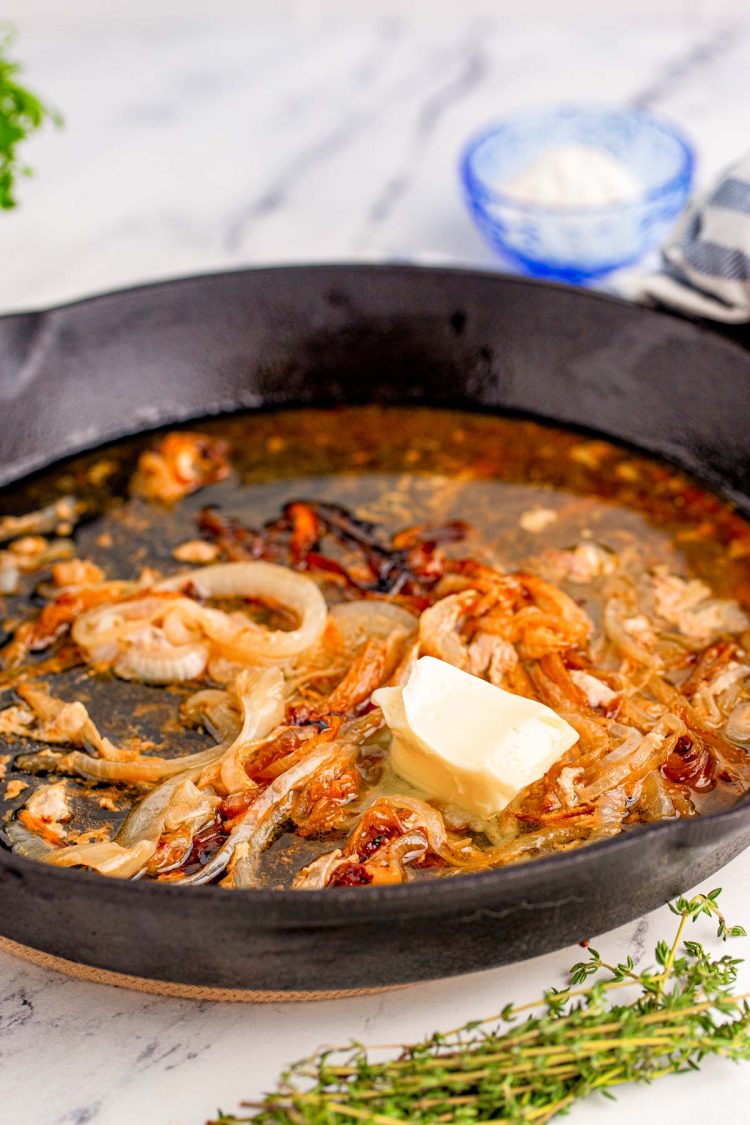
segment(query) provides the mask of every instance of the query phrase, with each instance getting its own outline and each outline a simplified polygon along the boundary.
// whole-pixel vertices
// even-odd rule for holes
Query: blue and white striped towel
[[[642,278],[632,295],[638,300],[658,303],[692,315],[709,318],[728,323],[750,322],[750,153],[727,171],[717,185],[686,212],[669,242],[663,247],[661,271]]]

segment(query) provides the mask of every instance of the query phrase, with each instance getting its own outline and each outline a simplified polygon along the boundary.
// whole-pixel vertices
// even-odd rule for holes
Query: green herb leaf
[[[222,1114],[211,1125],[238,1125],[243,1122],[272,1125],[337,1125],[358,1121],[376,1125],[467,1122],[544,1125],[593,1092],[612,1098],[614,1087],[631,1082],[648,1083],[664,1075],[697,1070],[702,1060],[711,1055],[737,1060],[750,1059],[750,1008],[745,997],[730,993],[740,962],[725,955],[714,960],[701,943],[682,939],[685,926],[707,914],[715,918],[719,938],[745,936],[741,927],[727,925],[716,904],[719,892],[680,899],[669,906],[680,919],[673,943],[659,942],[655,951],[656,967],[637,973],[631,956],[617,966],[607,965],[593,949],[589,961],[577,963],[571,970],[571,986],[584,984],[593,973],[609,974],[587,988],[549,989],[542,1000],[517,1007],[509,1005],[489,1020],[474,1020],[457,1029],[402,1048],[395,1057],[355,1042],[340,1050],[325,1050],[288,1068],[275,1089],[256,1104],[243,1103],[251,1112],[243,1117]],[[610,1003],[611,992],[624,987],[636,995],[626,1003]]]
[[[58,125],[62,123],[61,117],[30,91],[19,84],[16,78],[20,71],[19,65],[10,59],[9,53],[12,43],[12,34],[0,34],[0,209],[11,209],[17,205],[16,191],[18,177],[30,175],[31,170],[19,160],[18,147],[48,120]]]

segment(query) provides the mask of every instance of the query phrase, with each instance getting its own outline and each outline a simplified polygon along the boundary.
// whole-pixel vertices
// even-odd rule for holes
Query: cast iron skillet
[[[45,312],[0,319],[0,483],[8,483],[75,451],[168,422],[249,407],[372,401],[511,410],[586,428],[670,459],[712,485],[750,515],[750,355],[739,344],[675,318],[569,288],[471,272],[383,266],[262,269],[172,282],[108,295]],[[717,870],[750,843],[750,805],[720,815],[659,824],[578,851],[484,874],[398,886],[314,892],[237,891],[133,883],[46,867],[0,850],[0,934],[35,950],[92,966],[162,982],[286,993],[374,987],[467,972],[541,953],[626,922]]]

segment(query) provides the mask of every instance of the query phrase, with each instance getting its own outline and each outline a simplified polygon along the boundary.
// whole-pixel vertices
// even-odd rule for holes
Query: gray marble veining
[[[58,104],[68,124],[33,140],[27,154],[37,173],[23,188],[23,206],[2,217],[2,257],[13,266],[0,274],[0,310],[8,311],[66,300],[97,290],[180,274],[260,263],[374,258],[452,261],[493,269],[501,265],[480,239],[459,199],[457,157],[468,135],[489,119],[528,104],[588,98],[645,105],[676,120],[696,139],[704,182],[732,159],[750,134],[750,25],[736,21],[714,27],[625,23],[588,30],[549,25],[514,27],[484,16],[456,25],[414,26],[391,18],[330,25],[159,22],[109,30],[99,22],[50,32],[34,21],[22,37],[29,79]]]

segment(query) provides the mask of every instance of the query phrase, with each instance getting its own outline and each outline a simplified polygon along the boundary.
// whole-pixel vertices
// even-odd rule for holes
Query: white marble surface
[[[282,1066],[324,1044],[340,1044],[351,1038],[382,1044],[412,1039],[500,1010],[507,1002],[531,1000],[552,984],[562,985],[564,971],[582,956],[577,946],[523,964],[368,997],[313,1004],[244,1005],[170,1000],[72,981],[0,954],[0,1067],[3,1104],[13,1125],[200,1125],[218,1109],[235,1111],[241,1098],[253,1098],[269,1087]],[[750,1086],[749,1068],[710,1060],[700,1074],[668,1078],[648,1088],[622,1088],[615,1104],[596,1097],[575,1108],[570,1125],[631,1125],[635,1113],[640,1125],[671,1125],[696,1118],[709,1124],[740,1125],[746,1121]],[[620,958],[631,952],[638,963],[652,963],[655,941],[673,933],[674,917],[665,908],[596,940],[595,946],[604,956]],[[741,857],[703,888],[724,887],[722,902],[728,918],[750,920],[749,862]],[[750,990],[750,967],[743,974],[740,987]],[[748,943],[733,942],[737,957]]]
[[[407,25],[392,18],[318,23],[243,21],[216,20],[104,22],[69,18],[53,28],[39,17],[19,21],[28,79],[57,104],[68,122],[64,131],[48,131],[31,142],[26,153],[37,174],[23,185],[23,206],[0,217],[0,312],[32,307],[143,280],[256,263],[401,257],[497,266],[462,207],[457,184],[457,156],[468,134],[494,116],[533,103],[590,98],[637,102],[672,117],[696,139],[704,180],[732,159],[750,135],[750,25],[735,19],[714,24],[614,22],[584,30],[589,24],[512,26],[488,17]]]
[[[571,26],[517,26],[487,15],[456,20],[441,3],[439,21],[367,17],[346,24],[307,19],[297,3],[295,21],[244,19],[242,5],[231,4],[231,15],[190,4],[190,19],[160,18],[157,3],[141,10],[118,4],[116,21],[103,18],[103,5],[34,3],[14,5],[28,77],[65,112],[67,127],[34,140],[27,153],[38,174],[23,187],[23,207],[0,218],[0,311],[32,308],[108,288],[184,273],[261,263],[386,257],[496,266],[463,212],[456,184],[456,154],[468,133],[494,115],[534,102],[593,97],[648,105],[680,122],[696,140],[704,179],[734,157],[750,135],[750,28],[726,5],[726,20],[648,22],[642,17]],[[133,1122],[199,1125],[219,1105],[229,1110],[270,1084],[282,1064],[327,1040],[395,1041],[498,1009],[513,998],[525,999],[556,980],[578,953],[575,948],[518,966],[368,998],[309,1006],[239,1006],[171,1001],[81,984],[0,955],[0,1066],[5,1116],[24,1125],[129,1125]],[[623,1090],[616,1105],[595,1102],[576,1108],[571,1121],[623,1125],[636,1113],[644,1125],[692,1118],[733,1124],[747,1121],[750,1070],[716,1064],[699,1076],[667,1080],[650,1089]],[[612,956],[648,950],[672,920],[665,910],[598,940]],[[723,884],[728,915],[750,922],[750,860],[745,856],[711,882]]]

